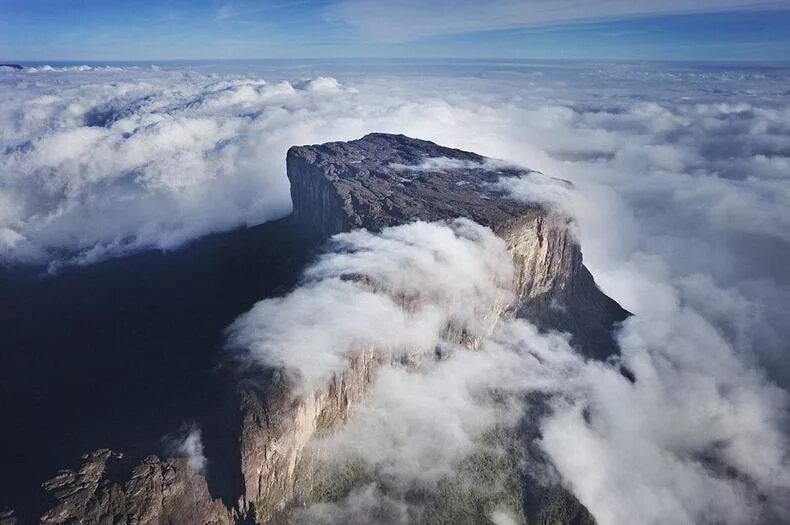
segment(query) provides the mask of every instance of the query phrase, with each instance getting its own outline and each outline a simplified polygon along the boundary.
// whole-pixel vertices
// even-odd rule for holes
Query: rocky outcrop
[[[78,471],[65,470],[44,484],[44,488],[52,493],[59,503],[41,518],[41,522],[47,524],[90,523],[131,523],[156,525],[189,523],[218,525],[234,523],[231,515],[220,501],[212,499],[203,476],[191,470],[185,459],[169,459],[164,461],[154,456],[148,457],[140,464],[130,469],[122,454],[105,449],[101,449],[83,457],[84,463]]]

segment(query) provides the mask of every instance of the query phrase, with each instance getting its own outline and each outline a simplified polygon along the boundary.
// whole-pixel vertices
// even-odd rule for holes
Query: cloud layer
[[[298,380],[310,387],[345,368],[351,354],[373,348],[385,355],[419,357],[433,352],[447,330],[465,330],[472,336],[482,336],[492,327],[497,311],[513,299],[509,287],[513,277],[513,268],[504,242],[489,230],[467,220],[460,219],[446,226],[419,222],[387,230],[379,236],[360,231],[334,236],[335,251],[326,254],[306,271],[304,284],[286,297],[263,300],[229,328],[229,346],[244,351],[244,357],[265,366],[281,367],[298,373]]]
[[[508,188],[521,198],[542,200],[576,215],[585,261],[604,290],[635,314],[619,335],[625,362],[638,378],[633,385],[609,365],[586,363],[568,349],[560,336],[540,337],[527,325],[503,327],[479,354],[449,352],[449,358],[416,374],[400,369],[385,370],[355,425],[380,440],[410,430],[414,448],[386,447],[373,454],[363,438],[351,449],[408,483],[429,481],[392,461],[405,450],[435,473],[446,472],[467,450],[482,427],[502,417],[484,395],[493,377],[515,394],[547,390],[556,394],[553,416],[544,421],[542,445],[563,480],[603,523],[624,523],[629,513],[645,522],[745,522],[769,515],[787,520],[787,393],[790,305],[790,159],[789,71],[780,67],[617,64],[475,63],[401,65],[296,64],[261,67],[261,73],[195,70],[82,70],[0,72],[0,252],[4,261],[89,262],[147,246],[171,248],[203,234],[283,216],[290,207],[283,160],[289,145],[356,138],[371,131],[404,133],[496,157],[542,171],[548,178],[516,181]],[[475,238],[440,225],[422,225],[422,241],[409,242],[406,229],[380,238],[357,232],[338,240],[348,248],[323,258],[294,295],[264,303],[239,323],[238,343],[251,349],[262,363],[295,366],[314,356],[316,368],[303,367],[303,375],[315,378],[342,361],[343,348],[312,356],[311,332],[278,332],[275,320],[299,320],[299,300],[328,317],[340,311],[374,320],[385,317],[415,323],[389,299],[339,275],[377,271],[376,280],[409,291],[407,276],[399,268],[369,263],[380,252],[415,266],[429,310],[476,316],[452,305],[465,288],[455,288],[480,254]],[[437,242],[448,255],[459,241],[465,248],[465,264],[454,268],[462,278],[444,282],[428,247]],[[392,331],[370,333],[353,324],[336,326],[339,341],[374,343]],[[451,445],[439,452],[420,442],[417,430],[433,423]],[[442,317],[423,310],[428,328],[403,343],[407,346],[429,344]],[[380,500],[375,490],[354,494],[359,506]],[[373,305],[359,312],[347,300],[361,293]],[[573,181],[575,190],[551,182],[550,176]],[[443,417],[421,418],[417,405]],[[287,344],[306,350],[285,353]],[[387,395],[414,391],[415,397]],[[381,416],[401,413],[400,421]]]
[[[56,68],[42,67],[0,77],[3,98],[0,104],[0,164],[2,184],[0,191],[0,256],[6,260],[88,263],[147,247],[169,249],[202,235],[284,216],[290,211],[290,198],[284,172],[284,153],[288,146],[301,140],[296,113],[343,90],[334,79],[316,78],[293,85],[287,82],[269,84],[259,79],[224,78],[136,69],[84,67]]]
[[[488,230],[464,220],[447,225],[418,223],[384,230],[379,236],[362,231],[338,235],[332,250],[306,271],[307,282],[284,298],[263,300],[231,327],[231,343],[255,363],[289,369],[302,384],[312,384],[347,366],[350,354],[372,347],[385,356],[422,355],[416,368],[386,356],[369,393],[348,424],[316,445],[333,462],[366,465],[376,476],[344,500],[299,511],[299,522],[350,520],[354,524],[375,511],[390,516],[383,522],[410,523],[422,510],[407,499],[410,491],[436,488],[442,482],[460,476],[462,461],[481,449],[483,436],[496,427],[516,427],[533,392],[549,395],[551,409],[541,420],[529,422],[543,429],[539,442],[562,480],[601,523],[747,523],[790,518],[790,445],[786,433],[790,396],[737,356],[736,347],[694,308],[681,303],[678,291],[665,281],[636,282],[649,290],[650,309],[626,321],[618,337],[623,357],[610,363],[587,361],[574,351],[564,334],[543,334],[523,320],[501,321],[492,333],[493,314],[510,298],[503,286],[512,278],[512,263],[503,243]],[[449,320],[484,340],[476,352],[441,338]],[[634,382],[621,373],[622,365],[633,373]]]

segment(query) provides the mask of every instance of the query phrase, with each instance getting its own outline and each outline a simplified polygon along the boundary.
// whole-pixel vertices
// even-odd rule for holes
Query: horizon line
[[[154,59],[144,58],[126,59],[122,58],[104,59],[89,58],[29,59],[8,59],[0,58],[0,64],[7,65],[12,65],[64,63],[100,64],[119,63],[140,63],[205,62],[213,61],[222,62],[287,61],[341,61],[346,60],[365,61],[520,61],[571,62],[642,62],[665,63],[673,62],[692,63],[726,63],[737,64],[741,63],[790,64],[790,59],[754,59],[742,58],[736,59],[702,58],[587,58],[557,57],[553,58],[543,57],[410,57],[403,56],[381,57],[348,56],[346,57],[266,57],[244,58],[160,58]]]

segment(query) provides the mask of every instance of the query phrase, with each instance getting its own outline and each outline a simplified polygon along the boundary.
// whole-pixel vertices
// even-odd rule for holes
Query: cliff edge
[[[573,336],[573,343],[587,356],[602,359],[617,352],[612,336],[612,327],[629,314],[598,288],[591,274],[583,264],[581,248],[569,229],[570,219],[541,205],[521,202],[496,189],[496,182],[505,177],[529,176],[529,171],[509,166],[476,154],[400,135],[374,133],[357,140],[291,148],[287,155],[287,171],[290,182],[294,218],[304,226],[328,236],[358,228],[375,231],[417,220],[429,222],[464,217],[490,228],[508,243],[518,272],[514,289],[519,298],[516,315],[534,322],[542,328],[566,331]]]

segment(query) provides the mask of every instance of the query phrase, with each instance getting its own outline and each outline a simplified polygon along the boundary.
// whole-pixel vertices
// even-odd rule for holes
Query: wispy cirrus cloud
[[[356,28],[365,36],[375,41],[394,42],[404,42],[434,36],[534,26],[642,16],[708,12],[749,9],[767,9],[790,8],[788,0],[699,0],[692,3],[682,0],[671,0],[636,2],[625,0],[596,0],[585,2],[574,0],[505,0],[501,1],[443,0],[428,2],[417,0],[399,0],[388,2],[380,2],[376,0],[341,0],[328,8],[327,16],[330,20],[344,22]]]
[[[251,15],[255,15],[261,12],[272,9],[280,9],[298,6],[311,3],[311,0],[293,0],[291,1],[285,0],[280,2],[230,2],[222,4],[217,8],[215,19],[219,21],[233,19]]]

